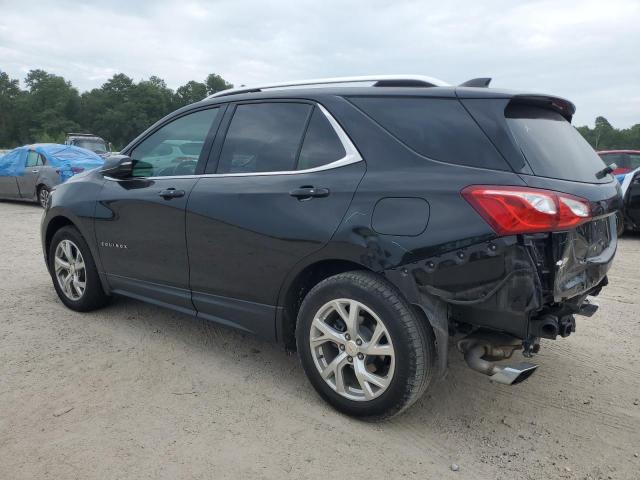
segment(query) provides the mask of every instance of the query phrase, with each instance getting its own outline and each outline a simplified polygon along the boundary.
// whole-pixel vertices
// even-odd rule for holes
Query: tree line
[[[62,143],[67,132],[89,132],[100,136],[113,144],[114,148],[120,149],[144,130],[159,119],[178,108],[203,99],[207,96],[234,86],[215,73],[208,75],[204,82],[190,81],[175,90],[168,88],[165,81],[156,76],[137,82],[124,74],[116,74],[100,87],[81,93],[62,77],[38,69],[29,71],[24,81],[25,88],[21,88],[19,81],[10,77],[6,72],[0,71],[0,148],[9,148],[32,143]]]
[[[233,86],[217,74],[209,74],[204,82],[190,81],[175,90],[168,88],[164,80],[156,76],[137,82],[124,74],[116,74],[100,87],[81,93],[62,77],[38,69],[29,71],[24,81],[25,88],[21,88],[19,80],[10,78],[8,74],[0,70],[0,147],[9,148],[29,143],[63,142],[66,132],[91,132],[111,142],[116,149],[120,149],[136,136],[156,121],[177,108],[201,100],[207,96]],[[594,128],[583,126],[576,128],[596,150],[615,149],[640,149],[640,123],[624,130],[615,128],[603,117],[597,117]]]
[[[600,116],[596,118],[594,129],[587,126],[578,127],[577,129],[595,150],[604,150],[627,149],[640,150],[640,124],[636,124],[629,128],[625,129],[618,129],[612,126],[605,117]]]

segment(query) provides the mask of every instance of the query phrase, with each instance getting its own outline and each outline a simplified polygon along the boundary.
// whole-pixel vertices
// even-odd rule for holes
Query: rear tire
[[[96,266],[87,243],[77,229],[71,226],[65,226],[57,231],[52,239],[49,251],[49,268],[56,291],[61,301],[69,308],[76,311],[85,312],[95,310],[104,306],[110,299],[103,290]]]
[[[43,185],[38,188],[37,194],[38,202],[42,208],[46,208],[49,200],[50,190],[47,186]]]
[[[432,331],[416,313],[395,286],[379,275],[364,271],[352,271],[329,277],[314,287],[304,299],[299,312],[296,333],[297,347],[302,365],[311,383],[321,397],[339,411],[352,416],[378,420],[399,414],[420,398],[431,382],[435,363],[435,346]]]

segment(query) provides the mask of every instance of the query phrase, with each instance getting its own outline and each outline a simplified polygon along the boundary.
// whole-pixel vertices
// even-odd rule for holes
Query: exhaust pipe
[[[532,375],[538,366],[531,363],[523,362],[516,364],[503,366],[495,364],[495,361],[511,358],[514,350],[521,347],[521,343],[513,338],[508,339],[500,335],[493,340],[503,340],[504,345],[498,346],[491,343],[488,343],[486,339],[469,337],[462,340],[458,343],[458,348],[464,353],[464,357],[467,364],[472,369],[490,377],[490,379],[498,383],[509,385],[521,383]]]

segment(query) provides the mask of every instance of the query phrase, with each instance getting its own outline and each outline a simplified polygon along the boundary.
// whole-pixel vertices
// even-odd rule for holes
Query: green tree
[[[203,83],[195,81],[190,81],[177,89],[174,98],[174,106],[177,108],[203,100],[208,95],[207,85]]]
[[[79,129],[78,121],[80,110],[80,97],[78,92],[71,84],[62,77],[51,74],[38,69],[29,71],[25,80],[29,93],[25,98],[27,102],[21,102],[22,109],[26,114],[29,140],[37,142],[41,141],[43,137],[48,140],[53,139],[58,142],[63,141],[66,132]]]
[[[205,82],[207,89],[207,94],[211,95],[220,91],[228,89],[233,88],[233,85],[229,83],[225,80],[219,75],[211,73],[213,74],[209,74]]]
[[[18,79],[11,79],[7,73],[0,71],[0,146],[12,147],[17,146],[20,136],[20,124],[21,126],[19,107],[23,93],[20,89]]]

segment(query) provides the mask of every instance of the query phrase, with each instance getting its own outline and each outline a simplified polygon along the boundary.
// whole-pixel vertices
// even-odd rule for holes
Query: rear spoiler
[[[568,100],[558,97],[545,95],[527,94],[520,95],[514,95],[510,103],[533,105],[553,110],[559,113],[570,122],[576,110],[576,108],[574,104]]]
[[[476,78],[466,81],[459,85],[461,87],[472,87],[487,88],[489,85],[492,79],[487,77],[479,77],[481,78]]]

